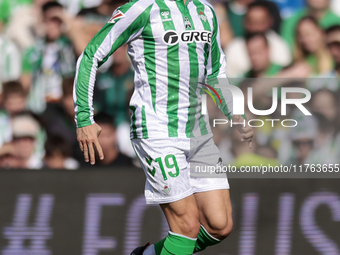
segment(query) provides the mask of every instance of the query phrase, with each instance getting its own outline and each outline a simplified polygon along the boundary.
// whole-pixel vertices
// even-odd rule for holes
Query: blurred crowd
[[[337,78],[340,74],[340,0],[241,0],[219,1],[210,1],[215,8],[220,25],[221,43],[227,58],[227,76],[247,94],[247,87],[253,87],[254,103],[257,109],[269,109],[271,104],[273,86],[305,87],[312,92],[312,99],[307,106],[314,115],[306,117],[298,110],[291,110],[286,117],[299,120],[299,128],[268,127],[268,124],[256,129],[256,138],[253,151],[249,151],[233,129],[214,129],[215,141],[220,148],[226,163],[255,165],[262,162],[281,163],[340,163],[339,83]],[[0,0],[0,168],[50,169],[79,169],[84,163],[76,138],[72,92],[77,59],[91,39],[110,18],[114,10],[127,0]],[[138,165],[129,140],[129,121],[128,103],[133,91],[133,70],[124,45],[111,56],[98,72],[94,95],[95,121],[104,129],[99,139],[105,153],[105,161],[96,161],[102,167]],[[272,116],[266,116],[267,119],[283,119],[276,111]],[[248,119],[259,119],[248,112]],[[265,78],[272,78],[278,82],[266,82]],[[212,113],[211,118],[221,116]]]

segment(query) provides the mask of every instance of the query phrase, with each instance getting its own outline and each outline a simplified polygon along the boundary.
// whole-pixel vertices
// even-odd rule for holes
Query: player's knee
[[[219,234],[220,236],[220,238],[221,240],[227,238],[230,234],[232,230],[233,226],[233,222],[232,219],[228,219],[227,225],[221,230]]]
[[[185,235],[189,237],[195,238],[197,237],[201,227],[200,223],[198,219],[194,217],[188,217],[184,222],[183,230],[182,230],[185,234]]]
[[[233,226],[233,222],[231,218],[228,218],[224,220],[218,220],[211,222],[209,222],[208,232],[213,236],[219,239],[220,240],[222,240],[228,237],[232,230]]]

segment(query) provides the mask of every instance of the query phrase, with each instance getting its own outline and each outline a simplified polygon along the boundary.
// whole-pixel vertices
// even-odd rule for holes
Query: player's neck
[[[183,0],[184,4],[187,4],[185,3],[189,0]]]

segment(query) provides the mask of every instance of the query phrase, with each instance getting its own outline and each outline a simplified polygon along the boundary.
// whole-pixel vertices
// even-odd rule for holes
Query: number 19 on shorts
[[[155,163],[158,164],[161,170],[162,174],[164,180],[167,180],[169,176],[173,178],[177,177],[179,174],[179,169],[176,158],[173,154],[169,154],[162,159],[162,157],[159,157],[154,160]],[[156,173],[156,170],[154,166],[153,169],[150,169],[148,166],[148,172],[154,177]],[[146,161],[150,167],[151,167],[153,160],[154,159],[149,158],[149,160],[146,156]],[[165,166],[167,168],[164,168],[164,164]]]

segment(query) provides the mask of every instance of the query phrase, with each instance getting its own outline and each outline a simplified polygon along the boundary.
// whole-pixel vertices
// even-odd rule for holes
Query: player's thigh
[[[184,235],[189,237],[196,238],[200,228],[199,215],[198,209],[194,195],[192,195],[177,201],[165,204],[160,205],[169,224],[170,228],[172,232]]]
[[[199,218],[202,225],[206,228],[209,233],[219,236],[223,237],[227,236],[230,232],[233,224],[232,219],[232,209],[229,190],[227,189],[222,189],[218,190],[215,190],[197,193],[194,194],[199,212]]]

